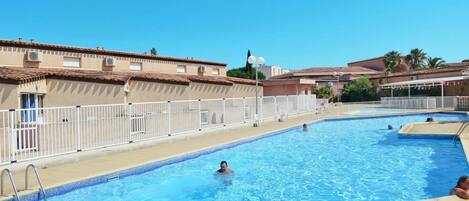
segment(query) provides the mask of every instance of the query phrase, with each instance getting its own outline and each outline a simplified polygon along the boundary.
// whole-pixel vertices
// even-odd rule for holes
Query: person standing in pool
[[[467,176],[461,176],[458,180],[456,186],[451,190],[450,195],[456,195],[461,198],[465,199],[469,199],[469,177]]]
[[[233,175],[234,173],[228,166],[227,162],[225,161],[221,161],[220,165],[220,169],[219,169],[216,171],[216,175]]]

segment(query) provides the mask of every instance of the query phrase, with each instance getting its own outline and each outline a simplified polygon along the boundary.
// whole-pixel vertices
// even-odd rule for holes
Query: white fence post
[[[278,109],[277,96],[274,96],[274,103],[275,111],[275,115],[278,115]]]
[[[81,121],[80,114],[81,107],[82,106],[78,105],[76,107],[76,122],[75,124],[76,128],[76,132],[77,148],[77,152],[81,152],[82,151],[81,138],[81,124],[80,119]]]
[[[223,119],[223,125],[225,128],[226,124],[226,98],[224,98],[222,99],[223,111],[223,115],[222,113]]]
[[[243,97],[243,122],[246,123],[246,104],[245,97]]]
[[[9,112],[9,125],[11,134],[10,136],[11,138],[10,143],[10,162],[13,163],[17,162],[15,154],[15,150],[17,138],[17,132],[15,128],[15,121],[16,123],[15,116],[15,109],[10,109]]]
[[[199,131],[203,130],[202,129],[202,122],[201,115],[202,117],[201,108],[201,99],[199,99],[198,102],[198,112],[199,116],[198,114],[199,124]]]
[[[171,101],[168,101],[167,104],[168,124],[168,136],[171,136],[171,122],[172,124],[171,119]]]
[[[132,119],[133,121],[132,117],[133,119],[132,114],[133,116],[132,111],[132,103],[128,103],[128,107],[129,115],[128,114],[129,122],[129,129],[128,142],[130,143],[134,142],[132,140]]]

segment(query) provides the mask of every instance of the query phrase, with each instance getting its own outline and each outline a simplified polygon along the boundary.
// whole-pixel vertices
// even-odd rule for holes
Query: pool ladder
[[[461,126],[458,130],[456,134],[453,138],[453,145],[456,146],[456,139],[458,139],[459,138],[460,140],[460,137],[467,126],[469,126],[469,121],[464,121],[466,122],[463,122]]]
[[[26,167],[25,174],[25,190],[29,189],[28,188],[28,171],[31,167],[33,169],[35,176],[40,188],[39,187],[39,192],[43,194],[43,197],[45,201],[47,200],[46,198],[46,194],[40,178],[37,170],[36,166],[32,164],[30,164]]]
[[[13,190],[15,195],[14,194],[14,199],[17,201],[19,201],[18,192],[18,190],[14,181],[11,171],[8,169],[3,169],[0,176],[0,195],[4,195],[4,184],[3,179],[6,173],[8,177],[12,186]]]
[[[0,195],[4,195],[4,184],[3,179],[5,174],[7,174],[13,189],[14,193],[14,198],[16,201],[20,201],[18,194],[18,190],[13,178],[11,171],[9,169],[5,169],[1,171],[0,186]],[[26,167],[25,172],[25,190],[27,190],[29,185],[28,174],[30,169],[32,168],[34,172],[35,176],[36,179],[40,188],[39,189],[39,193],[42,193],[44,201],[46,201],[46,194],[37,170],[36,166],[32,164],[30,164]]]

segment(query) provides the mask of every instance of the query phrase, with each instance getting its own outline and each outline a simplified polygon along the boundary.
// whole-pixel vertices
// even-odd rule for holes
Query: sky
[[[290,69],[325,66],[345,66],[348,62],[380,56],[393,49],[407,55],[411,48],[422,48],[429,56],[441,57],[448,62],[458,62],[464,59],[469,59],[469,1],[465,0],[316,0],[212,0],[118,1],[92,0],[66,1],[38,1],[16,0],[2,2],[0,16],[0,39],[33,39],[38,42],[86,47],[104,47],[105,49],[135,52],[148,52],[154,46],[160,55],[180,57],[192,57],[199,59],[227,63],[229,68],[244,66],[248,49],[256,56],[263,56],[267,64],[280,66]]]

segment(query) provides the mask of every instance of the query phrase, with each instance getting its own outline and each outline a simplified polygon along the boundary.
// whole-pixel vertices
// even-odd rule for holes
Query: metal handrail
[[[33,169],[38,183],[40,188],[39,189],[40,193],[41,191],[44,197],[44,200],[46,200],[46,194],[40,178],[37,170],[36,166],[32,164],[30,164],[26,167],[25,172],[25,190],[29,189],[28,188],[28,183],[29,185],[28,178],[28,171],[31,167]]]
[[[461,126],[456,133],[456,134],[453,138],[453,144],[455,147],[456,143],[456,139],[459,138],[460,140],[460,137],[467,126],[469,126],[469,122],[463,122]]]
[[[4,184],[3,180],[5,173],[7,174],[12,185],[14,193],[15,193],[14,197],[16,201],[19,201],[18,190],[14,181],[10,170],[8,169],[3,169],[0,176],[0,195],[4,195]]]

